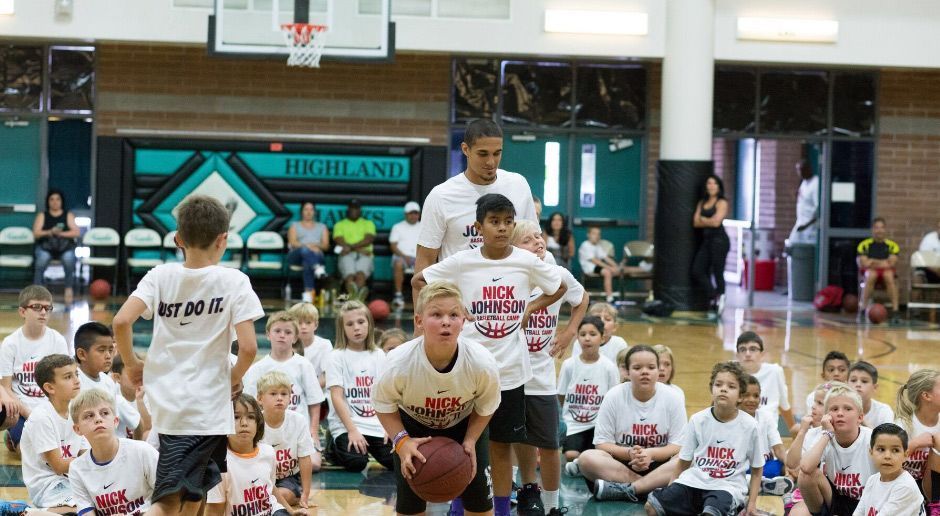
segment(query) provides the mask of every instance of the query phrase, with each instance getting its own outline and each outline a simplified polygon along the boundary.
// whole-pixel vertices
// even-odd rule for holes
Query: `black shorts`
[[[292,475],[276,480],[275,485],[278,488],[283,488],[288,490],[293,493],[296,497],[300,498],[302,494],[302,484],[299,472]]]
[[[602,273],[603,267],[598,265],[595,265],[594,269],[593,274],[598,275],[599,275]]]
[[[566,436],[562,445],[563,452],[574,451],[581,453],[594,448],[593,442],[594,434],[594,428]]]
[[[819,513],[823,516],[834,516],[849,515],[853,514],[860,500],[852,498],[839,493],[833,483],[827,479],[832,495],[830,503],[827,507],[824,503]]]
[[[221,473],[226,472],[227,436],[169,435],[159,434],[160,450],[152,502],[156,502],[165,497],[179,493],[183,501],[204,501],[207,492],[221,481]]]
[[[558,397],[554,395],[525,395],[525,419],[526,433],[525,444],[539,448],[556,450],[560,447],[558,431],[559,413]]]
[[[736,505],[732,496],[729,492],[720,490],[703,490],[675,482],[666,487],[657,489],[648,495],[647,501],[655,510],[658,516],[663,516],[667,514],[666,507],[670,516],[694,516],[702,514],[708,514],[716,516],[733,516],[736,512]]]
[[[526,412],[524,386],[520,386],[513,389],[501,391],[501,401],[488,426],[489,430],[489,439],[494,442],[505,443],[526,443]]]
[[[467,511],[478,512],[486,512],[493,509],[493,502],[491,492],[491,480],[488,473],[489,459],[488,434],[485,428],[476,443],[475,450],[477,465],[476,474],[460,497],[464,507]],[[427,502],[416,495],[401,474],[401,465],[398,455],[394,454],[394,469],[397,489],[396,512],[400,514],[419,514],[426,511]],[[399,412],[404,427],[408,432],[410,437],[444,436],[452,439],[461,444],[464,440],[469,422],[469,418],[464,419],[452,427],[444,429],[432,429],[424,426],[400,410]]]

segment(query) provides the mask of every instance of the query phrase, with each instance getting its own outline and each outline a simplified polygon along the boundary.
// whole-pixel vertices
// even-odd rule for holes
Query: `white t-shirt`
[[[921,516],[925,515],[924,498],[917,483],[908,472],[904,471],[893,481],[882,482],[880,471],[869,477],[865,484],[864,492],[852,516]]]
[[[485,194],[497,193],[506,197],[513,203],[516,213],[516,221],[524,219],[538,222],[530,188],[524,176],[498,168],[495,183],[488,185],[478,185],[471,183],[463,173],[454,176],[433,188],[424,202],[422,217],[422,226],[418,244],[428,249],[440,249],[439,259],[442,260],[462,250],[473,249],[482,246],[482,235],[477,234],[474,225],[476,218],[476,201]]]
[[[789,410],[790,406],[788,388],[783,369],[779,364],[763,363],[760,368],[754,375],[760,383],[761,391],[760,405],[758,410],[765,413],[771,420],[777,426],[779,419],[779,409]]]
[[[723,422],[715,418],[710,407],[693,415],[688,424],[679,454],[679,459],[691,462],[691,466],[680,474],[675,482],[699,489],[713,491],[719,490],[727,492],[732,495],[736,505],[742,505],[746,500],[748,488],[746,474],[749,468],[763,467],[765,450],[762,445],[757,421],[745,412],[740,410],[732,421]]]
[[[919,481],[923,479],[930,453],[930,447],[924,447],[910,450],[907,458],[903,464],[904,469],[910,473],[915,480]],[[930,427],[923,424],[918,418],[916,414],[913,414],[911,419],[912,425],[908,426],[899,419],[894,422],[905,429],[911,439],[926,433],[935,434],[940,433],[940,420],[937,425]]]
[[[940,238],[937,231],[932,231],[934,232],[927,233],[923,238],[919,246],[919,251],[930,251],[936,253],[940,253]]]
[[[812,447],[822,435],[822,426],[818,427],[812,427],[808,429],[804,437],[802,448],[802,454],[805,455]]]
[[[397,244],[399,251],[410,257],[415,257],[417,252],[417,247],[421,233],[422,224],[420,220],[416,224],[411,224],[406,220],[397,223],[392,227],[389,237],[389,242]]]
[[[659,384],[671,389],[675,392],[680,399],[683,409],[686,405],[686,398],[684,392],[682,388],[675,384],[666,384],[659,381]],[[685,414],[685,410],[683,413]],[[618,373],[619,375],[619,368]]]
[[[522,316],[528,303],[530,293],[536,288],[553,294],[560,287],[562,279],[557,267],[544,262],[531,252],[511,247],[511,254],[502,260],[492,260],[484,258],[480,249],[473,249],[457,253],[423,271],[424,277],[429,283],[436,280],[447,280],[456,282],[467,308],[476,320],[466,322],[460,335],[482,345],[493,354],[500,369],[501,390],[510,390],[522,385],[532,377],[525,331],[519,331]]]
[[[530,317],[525,332],[532,371],[532,377],[525,385],[525,395],[552,395],[557,395],[555,361],[549,354],[550,348],[557,331],[561,306],[566,302],[573,307],[577,306],[582,302],[584,294],[584,288],[567,269],[556,265],[564,283],[568,288],[563,298],[546,308],[533,313]],[[537,288],[530,294],[530,303],[543,294],[542,290]]]
[[[243,382],[245,393],[253,397],[257,396],[257,382],[265,374],[271,371],[281,371],[292,379],[292,392],[288,409],[303,416],[309,428],[310,420],[309,405],[318,404],[324,401],[323,391],[320,387],[317,375],[312,365],[304,356],[293,354],[287,361],[276,361],[269,355],[254,363],[245,374]]]
[[[140,415],[135,403],[128,402],[123,396],[121,392],[120,387],[108,373],[100,372],[97,379],[92,378],[85,373],[81,368],[78,368],[78,374],[81,384],[81,391],[93,389],[99,389],[111,395],[114,400],[116,414],[119,419],[119,424],[115,431],[118,436],[133,439],[133,434],[140,422]]]
[[[890,406],[877,400],[872,399],[870,409],[865,415],[865,421],[867,425],[873,429],[879,425],[885,423],[893,423],[895,419],[895,414]]]
[[[631,383],[621,383],[610,389],[601,404],[596,423],[593,444],[610,443],[625,447],[637,445],[646,448],[662,447],[668,444],[680,444],[683,431],[686,425],[685,408],[673,390],[664,388],[658,384],[653,397],[644,403],[639,401],[632,395]]]
[[[387,356],[387,368],[377,379],[372,401],[376,410],[382,413],[398,413],[399,408],[409,416],[428,428],[439,429],[450,428],[474,413],[487,417],[495,412],[500,402],[500,392],[497,366],[494,358],[483,346],[459,336],[456,362],[450,372],[442,373],[435,369],[426,356],[423,336],[405,343],[391,351]]]
[[[761,447],[764,451],[764,457],[765,461],[776,460],[773,451],[773,447],[777,445],[782,445],[782,439],[775,422],[774,422],[763,413],[757,411],[755,419],[758,424],[758,433],[760,440]]]
[[[620,383],[618,367],[605,357],[600,356],[598,360],[592,363],[584,363],[580,357],[571,357],[564,362],[561,368],[558,384],[557,394],[564,396],[563,410],[563,419],[566,423],[568,436],[594,428],[602,402],[609,390]]]
[[[825,475],[841,495],[857,500],[861,497],[866,481],[877,470],[872,461],[869,451],[872,429],[865,427],[860,427],[859,437],[848,447],[844,448],[837,443],[835,436],[830,440],[823,454],[821,462],[825,464],[824,471]]]
[[[347,349],[334,349],[331,353],[326,373],[326,387],[342,386],[351,421],[364,436],[382,437],[386,434],[377,417],[372,402],[372,389],[375,380],[386,367],[386,354],[380,350],[358,351]],[[347,433],[347,429],[336,412],[335,404],[331,400],[328,418],[329,429],[333,438]]]
[[[608,359],[616,365],[617,363],[617,355],[623,350],[629,347],[627,343],[621,336],[613,335],[606,343],[602,343],[599,349],[600,354]],[[572,357],[580,356],[581,348],[579,341],[575,340],[572,346]]]
[[[238,270],[220,266],[212,266],[195,269],[185,268],[180,262],[157,265],[145,275],[132,295],[145,303],[144,319],[154,319],[152,340],[147,354],[144,370],[145,387],[149,395],[154,432],[172,435],[226,435],[234,433],[234,414],[231,408],[231,366],[228,357],[232,343],[236,338],[234,326],[241,322],[258,320],[265,314],[247,276]]]
[[[127,401],[122,395],[116,403],[116,407],[119,423],[116,432],[119,437],[123,437],[129,439],[134,439],[134,433],[140,424],[141,416],[136,401]]]
[[[80,451],[89,448],[87,441],[73,431],[73,423],[69,417],[62,418],[48,400],[44,401],[35,407],[24,426],[20,444],[23,480],[34,506],[43,507],[50,505],[46,497],[50,490],[60,483],[68,482],[66,476],[57,475],[42,457],[43,453],[53,450],[59,450],[61,458],[65,459],[78,457]]]
[[[299,461],[303,457],[308,457],[315,453],[315,446],[310,433],[309,424],[301,415],[295,412],[285,411],[285,416],[281,426],[274,428],[266,423],[263,437],[261,442],[269,445],[274,449],[276,469],[276,478],[280,479],[300,473]]]
[[[582,271],[587,274],[593,274],[597,265],[591,260],[602,260],[609,256],[606,249],[598,244],[594,244],[588,240],[584,240],[580,245],[578,249],[578,258]]]
[[[76,503],[77,512],[81,514],[87,510],[94,510],[99,515],[122,514],[138,516],[145,514],[150,506],[151,496],[154,489],[157,465],[159,454],[154,448],[143,442],[126,439],[119,439],[119,447],[116,455],[111,461],[104,464],[96,463],[92,452],[87,452],[70,464],[68,476]]]
[[[49,355],[56,354],[75,355],[61,334],[50,328],[45,328],[43,336],[36,340],[29,340],[23,334],[23,328],[19,328],[4,339],[0,348],[0,378],[12,377],[12,389],[19,399],[32,410],[44,402],[46,397],[35,381],[35,366],[43,358]]]
[[[799,186],[796,207],[796,225],[804,225],[813,219],[817,215],[819,200],[819,176],[814,175],[809,179],[802,180]]]
[[[272,447],[260,442],[254,453],[243,456],[235,453],[229,449],[226,456],[227,472],[222,474],[222,481],[208,492],[207,503],[225,503],[225,515],[252,516],[270,516],[276,511],[284,509],[277,501],[273,493],[275,486],[275,453]]]
[[[313,365],[315,374],[318,376],[326,372],[326,365],[330,353],[333,349],[333,345],[329,340],[319,336],[314,336],[314,340],[312,344],[304,348],[304,357]]]

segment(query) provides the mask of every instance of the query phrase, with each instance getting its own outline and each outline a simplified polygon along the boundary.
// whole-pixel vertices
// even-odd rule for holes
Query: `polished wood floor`
[[[791,401],[797,413],[801,413],[806,395],[819,382],[822,357],[830,350],[842,351],[852,358],[865,359],[878,367],[880,375],[878,399],[893,406],[897,387],[905,381],[911,372],[923,367],[937,367],[940,362],[940,327],[923,322],[906,321],[900,324],[875,326],[857,323],[853,315],[819,314],[811,311],[783,307],[768,309],[729,309],[719,322],[694,314],[676,314],[668,320],[649,320],[630,308],[623,311],[618,333],[631,344],[667,344],[676,354],[676,383],[685,390],[689,415],[710,404],[707,385],[711,367],[715,362],[734,358],[734,340],[744,330],[756,330],[765,340],[768,360],[784,366],[790,387]],[[333,515],[347,514],[368,515],[393,514],[394,480],[376,464],[367,477],[336,471],[326,471],[316,476],[318,514]],[[569,515],[643,514],[639,505],[593,502],[581,480],[564,479],[561,504],[569,506]],[[89,319],[109,323],[119,300],[107,304],[90,306],[81,300],[70,311],[56,310],[49,323],[70,340],[75,328]],[[27,499],[19,471],[19,458],[0,447],[0,499]],[[0,295],[0,339],[14,331],[21,323],[15,308],[15,295]],[[135,345],[145,348],[149,338],[149,323],[143,322],[135,327]],[[762,497],[760,507],[770,513],[783,514],[779,498]],[[400,326],[409,331],[411,323],[406,318],[385,320],[380,327]],[[332,339],[332,321],[327,314],[321,322],[320,334]],[[267,311],[283,309],[283,301],[266,302]],[[442,515],[445,506],[435,506],[429,512]]]

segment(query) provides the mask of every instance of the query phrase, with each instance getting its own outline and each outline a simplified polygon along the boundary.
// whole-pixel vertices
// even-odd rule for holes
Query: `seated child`
[[[427,462],[418,447],[433,436],[445,436],[461,444],[472,465],[472,479],[455,503],[455,510],[465,509],[465,514],[492,514],[493,504],[488,483],[488,462],[486,428],[500,401],[500,389],[497,364],[492,354],[484,347],[460,334],[465,318],[464,305],[458,286],[448,281],[434,281],[422,289],[415,303],[415,328],[424,335],[402,345],[389,354],[387,368],[374,385],[372,398],[378,417],[387,435],[391,436],[396,452],[394,468],[397,489],[396,510],[397,514],[424,514],[426,502],[413,493],[406,480],[414,474],[416,462]],[[463,403],[446,405],[440,402],[459,398]],[[428,397],[436,393],[447,393],[442,397]],[[423,410],[447,406],[446,410]]]
[[[288,505],[275,488],[275,478],[276,464],[274,449],[269,445],[260,442],[263,437],[265,426],[261,408],[255,399],[242,393],[233,401],[236,425],[236,434],[228,436],[228,445],[226,457],[227,471],[222,473],[222,481],[210,490],[207,495],[206,516],[266,514],[276,516],[289,516]]]
[[[709,384],[714,405],[693,415],[689,422],[683,439],[677,469],[679,476],[673,483],[650,494],[645,507],[647,515],[715,515],[756,514],[759,488],[764,462],[764,453],[757,422],[750,416],[737,408],[746,382],[742,368],[734,362],[722,362],[713,367]],[[751,472],[750,482],[746,480],[748,468]]]
[[[68,476],[79,514],[90,513],[100,515],[120,514],[139,516],[147,513],[154,488],[158,458],[158,452],[146,443],[118,437],[115,432],[118,422],[114,401],[110,394],[102,390],[95,388],[82,391],[71,403],[70,411],[76,433],[85,438],[90,446],[90,451],[80,456],[70,464]]]
[[[814,397],[814,404],[810,413],[802,417],[799,427],[787,451],[785,462],[786,474],[792,478],[798,478],[800,470],[800,464],[802,457],[817,441],[822,431],[821,420],[825,412],[824,400],[826,395],[833,384],[829,383],[824,383],[817,386],[812,393]],[[785,511],[789,512],[793,505],[803,500],[798,487],[789,495],[784,495],[784,505]]]
[[[288,375],[280,371],[269,371],[257,381],[257,399],[262,409],[265,422],[264,433],[261,442],[271,445],[275,452],[276,474],[275,489],[288,504],[307,508],[310,494],[312,472],[321,470],[321,458],[303,417],[298,413],[288,410],[292,389],[292,381]]]
[[[118,435],[129,439],[146,440],[149,435],[152,425],[148,407],[145,402],[143,386],[136,387],[130,377],[125,372],[124,363],[120,355],[116,355],[113,360],[111,368],[111,378],[118,384],[121,398],[128,403],[118,403],[118,413],[119,421],[117,429]],[[139,355],[138,360],[144,360]]]
[[[864,489],[864,481],[876,470],[867,449],[871,438],[871,429],[860,425],[864,417],[861,398],[851,386],[834,381],[825,399],[826,414],[821,419],[822,431],[820,437],[802,457],[798,482],[803,500],[795,505],[789,513],[793,516],[807,516],[825,511],[832,515],[853,514]]]
[[[311,303],[302,302],[294,304],[287,312],[296,318],[298,326],[298,339],[295,345],[295,352],[305,357],[313,366],[321,387],[324,391],[324,396],[329,395],[325,388],[325,369],[328,358],[333,346],[329,340],[315,334],[319,324],[319,310]]]
[[[757,420],[761,445],[765,452],[764,457],[763,478],[761,484],[761,494],[775,495],[780,496],[793,491],[795,484],[791,479],[784,475],[783,466],[785,455],[780,434],[777,429],[764,414],[758,411],[761,392],[760,385],[757,379],[751,375],[745,375],[745,381],[746,389],[743,393],[740,403],[740,409]]]
[[[660,344],[653,345],[653,348],[659,357],[660,366],[659,373],[659,382],[673,389],[680,397],[683,407],[686,403],[686,398],[684,392],[681,387],[672,383],[675,373],[675,359],[672,350],[667,346]]]
[[[563,419],[567,427],[566,436],[562,444],[564,457],[568,462],[565,469],[569,475],[578,475],[579,471],[575,461],[582,452],[593,448],[595,426],[602,401],[609,390],[620,384],[619,377],[616,366],[599,353],[599,345],[603,335],[603,321],[595,316],[587,316],[582,320],[578,330],[578,339],[581,344],[581,355],[566,359],[561,368],[558,386],[558,395],[562,408]]]
[[[902,427],[910,436],[907,459],[902,466],[919,483],[923,483],[929,511],[940,511],[940,505],[937,500],[940,495],[940,476],[927,473],[937,471],[929,466],[931,462],[936,463],[939,456],[931,447],[939,449],[936,436],[940,434],[940,396],[935,394],[940,391],[940,369],[921,369],[911,374],[907,382],[897,390],[897,419],[895,423]]]
[[[745,373],[755,376],[761,384],[761,405],[759,410],[765,413],[774,426],[778,425],[779,419],[782,415],[787,428],[795,428],[795,423],[790,405],[788,388],[782,367],[778,364],[765,362],[766,356],[763,341],[759,335],[751,331],[746,331],[739,336],[736,343],[736,353],[737,359]]]
[[[871,364],[864,361],[859,361],[852,365],[849,371],[847,383],[855,389],[861,397],[863,402],[865,418],[863,424],[870,428],[874,428],[884,423],[892,423],[895,418],[894,412],[889,405],[872,398],[878,387],[878,370]]]
[[[371,400],[372,384],[384,369],[386,362],[385,354],[376,346],[374,335],[374,324],[371,313],[365,305],[358,301],[348,301],[341,307],[336,319],[336,342],[328,363],[326,377],[331,396],[328,420],[331,439],[328,448],[334,463],[348,471],[359,472],[368,468],[369,453],[387,469],[393,469],[392,448],[378,419]]]
[[[908,435],[903,429],[892,423],[885,423],[874,428],[871,436],[870,453],[878,471],[867,479],[863,493],[852,516],[865,516],[881,514],[887,516],[924,516],[924,498],[917,483],[909,473],[903,469],[903,463],[907,455]]]
[[[409,340],[407,334],[402,330],[398,328],[391,328],[381,333],[381,336],[378,340],[378,344],[381,350],[387,354],[405,342]]]
[[[23,481],[34,505],[52,512],[63,514],[76,512],[76,502],[67,476],[70,463],[89,446],[83,437],[75,433],[68,408],[70,401],[79,394],[81,385],[73,357],[60,354],[51,354],[38,361],[35,372],[35,381],[46,397],[33,410],[24,427],[21,444],[22,472]]]
[[[839,351],[829,351],[825,356],[822,364],[821,377],[823,383],[836,382],[848,383],[849,370],[851,364],[847,356],[843,353]],[[810,392],[807,396],[806,401],[806,414],[811,413],[814,403],[814,393]]]
[[[621,337],[615,334],[618,328],[617,318],[618,314],[617,309],[612,305],[608,303],[593,303],[588,310],[588,315],[599,316],[604,323],[604,333],[600,348],[600,353],[613,363],[617,364],[617,357],[620,352],[628,348],[627,342]],[[576,339],[572,348],[572,352],[571,356],[580,356],[580,344]]]

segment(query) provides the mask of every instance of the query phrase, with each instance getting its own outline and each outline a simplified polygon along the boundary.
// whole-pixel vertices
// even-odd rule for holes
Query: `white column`
[[[661,141],[660,159],[668,161],[677,160],[709,161],[712,157],[712,128],[714,49],[714,0],[667,0],[665,56],[663,62],[662,80]]]

